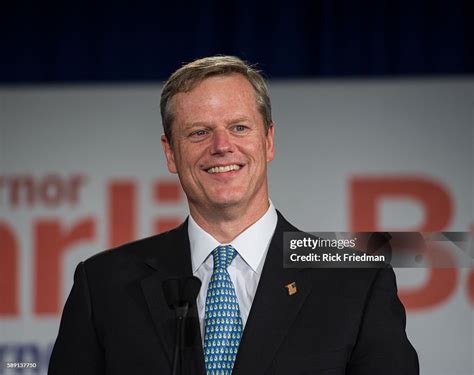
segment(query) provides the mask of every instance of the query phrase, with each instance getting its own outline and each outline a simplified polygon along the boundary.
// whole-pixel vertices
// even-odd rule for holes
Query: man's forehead
[[[170,98],[170,102],[177,98],[185,98],[193,95],[197,91],[206,91],[213,92],[218,90],[228,92],[229,95],[242,93],[249,94],[254,98],[256,97],[255,89],[250,81],[244,76],[241,74],[236,73],[232,74],[218,75],[207,77],[193,84],[184,90],[178,92]],[[237,91],[231,89],[231,86],[240,86],[240,90],[236,92]],[[229,90],[225,89],[229,88]]]
[[[241,112],[240,116],[246,116],[243,112],[248,110],[250,105],[253,110],[257,110],[256,99],[256,93],[249,81],[245,77],[238,75],[237,77],[229,76],[223,76],[211,77],[198,83],[192,90],[175,94],[169,101],[170,108],[176,115],[176,111],[186,111],[191,107],[195,110],[199,110],[203,109],[208,110],[218,110],[222,107],[227,110],[231,108]],[[242,77],[241,80],[238,76]]]
[[[187,82],[182,85],[182,90],[179,90],[179,92],[183,92],[185,93],[194,90],[198,86],[202,84],[211,82],[216,81],[229,80],[227,79],[238,80],[244,82],[248,82],[249,85],[252,85],[249,79],[244,75],[238,72],[231,72],[227,73],[211,74],[210,75],[200,78],[193,79],[189,79]]]

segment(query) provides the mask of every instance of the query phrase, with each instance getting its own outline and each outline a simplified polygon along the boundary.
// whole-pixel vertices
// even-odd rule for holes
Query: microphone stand
[[[189,303],[185,302],[183,305],[175,307],[176,321],[176,331],[175,346],[173,360],[172,375],[182,375],[183,367],[183,356],[184,341],[185,323],[185,319],[188,313],[189,309]]]
[[[190,276],[183,278],[177,278],[165,280],[162,285],[164,296],[170,308],[175,311],[176,323],[175,345],[172,366],[172,375],[183,375],[184,359],[184,355],[186,320],[189,310],[195,302],[201,286],[201,281],[196,276]]]

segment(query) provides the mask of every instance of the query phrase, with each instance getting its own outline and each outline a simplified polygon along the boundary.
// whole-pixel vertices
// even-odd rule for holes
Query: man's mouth
[[[237,164],[233,164],[229,165],[223,166],[218,166],[212,167],[206,170],[207,172],[212,174],[221,173],[237,170],[241,169],[241,166]]]

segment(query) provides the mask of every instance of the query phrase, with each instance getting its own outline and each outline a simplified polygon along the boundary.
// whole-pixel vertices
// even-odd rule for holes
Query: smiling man
[[[269,208],[267,174],[267,163],[273,159],[274,153],[273,141],[274,129],[271,119],[264,120],[257,107],[255,90],[247,78],[238,72],[224,75],[211,76],[184,92],[179,92],[169,98],[168,94],[174,89],[172,79],[165,87],[163,93],[162,108],[166,134],[162,140],[170,172],[178,174],[188,200],[191,215],[198,225],[222,243],[229,242],[262,217]],[[224,63],[224,58],[215,59],[216,63]],[[167,124],[168,118],[172,118],[172,123]],[[263,87],[264,81],[259,84]]]
[[[186,221],[174,230],[101,253],[79,264],[75,272],[74,285],[65,307],[49,368],[49,374],[171,374],[175,333],[174,314],[168,305],[162,287],[164,280],[194,275],[201,280],[202,286],[189,315],[182,354],[182,374],[292,374],[418,374],[418,358],[405,333],[405,311],[397,296],[395,277],[391,268],[363,269],[283,269],[283,233],[298,231],[273,207],[268,194],[267,164],[274,158],[274,129],[267,86],[259,72],[236,57],[217,56],[197,60],[178,69],[165,84],[160,101],[164,133],[162,141],[169,171],[178,175],[188,201],[190,214]]]

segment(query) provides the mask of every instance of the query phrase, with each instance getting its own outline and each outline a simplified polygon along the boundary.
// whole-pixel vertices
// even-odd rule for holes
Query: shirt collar
[[[275,230],[278,218],[274,205],[269,200],[269,207],[265,214],[258,220],[229,243],[234,247],[245,262],[259,275],[262,270],[265,257],[272,237]],[[218,242],[215,238],[200,227],[190,214],[188,224],[188,230],[191,252],[193,274],[198,269],[216,247],[220,245],[225,245]]]

